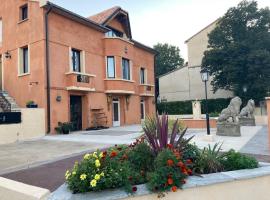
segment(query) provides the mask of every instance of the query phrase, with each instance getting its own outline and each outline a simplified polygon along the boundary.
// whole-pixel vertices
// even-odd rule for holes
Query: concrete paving
[[[4,174],[10,172],[33,167],[36,166],[62,159],[87,151],[94,150],[98,148],[104,148],[110,145],[100,143],[78,142],[56,141],[52,141],[41,139],[38,140],[28,141],[24,142],[16,143],[5,145],[0,145],[0,174]]]

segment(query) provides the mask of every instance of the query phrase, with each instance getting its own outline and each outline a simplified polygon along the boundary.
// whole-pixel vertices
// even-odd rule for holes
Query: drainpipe
[[[157,52],[154,56],[154,78],[155,94],[155,98],[154,96],[155,100],[155,108],[156,114],[155,112],[156,116],[158,114],[157,107],[157,97],[159,96],[157,96],[159,93],[159,80],[157,76],[156,78],[156,59],[158,55],[158,54]]]
[[[45,15],[45,31],[46,49],[46,74],[47,92],[47,133],[50,133],[51,129],[51,109],[50,96],[51,98],[50,91],[50,68],[49,51],[49,32],[48,19],[49,15],[52,10],[52,8],[50,5],[49,8],[46,12]]]

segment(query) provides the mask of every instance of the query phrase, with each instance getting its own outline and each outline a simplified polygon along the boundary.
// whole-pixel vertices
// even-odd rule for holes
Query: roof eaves
[[[137,47],[145,50],[152,53],[153,54],[158,55],[159,53],[159,52],[152,48],[141,43],[137,41],[132,39],[131,41],[135,44],[133,45]]]
[[[57,5],[48,1],[43,7],[47,9],[50,7],[52,8],[52,11],[63,16],[75,21],[83,24],[90,27],[102,32],[106,32],[110,30],[109,29],[89,19],[75,13]]]

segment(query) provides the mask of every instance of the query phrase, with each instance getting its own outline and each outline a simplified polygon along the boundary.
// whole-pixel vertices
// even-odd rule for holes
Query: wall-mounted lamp
[[[128,48],[126,46],[125,48],[125,52],[127,55],[128,51]]]
[[[108,94],[110,95],[107,95],[107,106],[109,112],[110,108],[112,101],[112,95]]]
[[[56,98],[57,103],[58,102],[61,102],[61,98],[62,99],[60,95],[59,94]]]
[[[126,102],[127,110],[128,110],[130,102],[130,95],[127,95],[126,98]]]
[[[37,85],[40,83],[37,81],[33,82],[29,82],[29,84],[30,86]]]
[[[9,51],[6,51],[4,54],[5,58],[6,58],[9,59],[7,58],[11,59],[11,55]]]

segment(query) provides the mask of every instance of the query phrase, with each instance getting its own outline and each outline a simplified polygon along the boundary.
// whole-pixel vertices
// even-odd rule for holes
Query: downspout
[[[50,68],[49,51],[49,32],[48,19],[49,15],[52,10],[52,8],[49,4],[49,9],[46,11],[45,16],[45,30],[46,50],[46,74],[47,92],[47,133],[50,133],[51,131],[51,109],[50,96],[51,98],[50,91]]]
[[[154,96],[155,100],[155,110],[156,114],[155,112],[156,116],[158,114],[157,107],[157,100],[159,93],[159,80],[157,76],[156,78],[156,58],[158,55],[158,54],[157,52],[154,56],[154,77],[155,93],[155,98]]]

